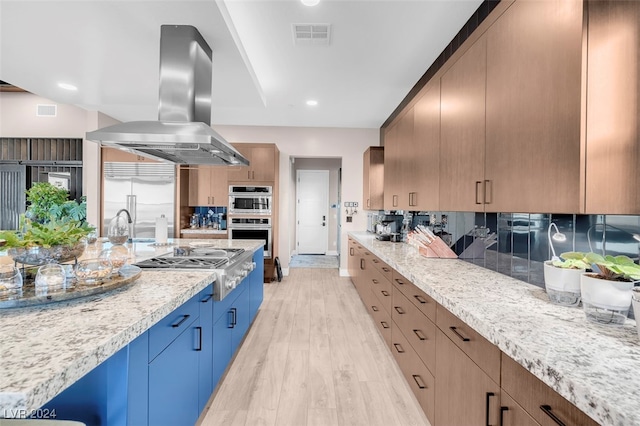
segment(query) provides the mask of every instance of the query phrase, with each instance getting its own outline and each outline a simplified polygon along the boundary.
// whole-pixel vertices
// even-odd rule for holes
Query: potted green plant
[[[15,231],[6,231],[0,232],[0,250],[8,250],[9,255],[19,262],[32,265],[39,265],[53,261],[60,262],[69,260],[79,256],[83,253],[85,245],[84,238],[95,229],[86,222],[86,203],[84,199],[79,203],[73,200],[68,200],[68,191],[55,187],[48,183],[36,183],[27,192],[27,200],[30,204],[25,214],[21,215],[19,229]]]
[[[576,306],[580,303],[581,297],[580,283],[581,275],[591,266],[584,260],[585,254],[578,252],[569,252],[561,254],[560,258],[544,262],[544,278],[546,291],[552,303],[567,306]]]
[[[592,252],[585,255],[584,260],[590,264],[594,265],[593,272],[581,274],[581,290],[583,306],[587,319],[600,324],[615,325],[622,325],[627,317],[629,309],[631,304],[634,284],[640,280],[640,265],[634,263],[632,259],[626,256],[605,256]]]

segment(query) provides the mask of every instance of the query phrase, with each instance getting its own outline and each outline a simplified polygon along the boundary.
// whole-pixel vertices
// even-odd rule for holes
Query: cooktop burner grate
[[[136,263],[136,266],[143,268],[155,268],[188,269],[219,269],[228,264],[228,258],[188,257],[155,257]]]

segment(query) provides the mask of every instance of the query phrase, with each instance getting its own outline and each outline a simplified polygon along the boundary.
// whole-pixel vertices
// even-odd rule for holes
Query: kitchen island
[[[640,345],[635,322],[629,319],[620,328],[600,326],[587,321],[582,309],[552,305],[543,289],[458,259],[428,259],[420,255],[416,249],[406,244],[377,241],[371,233],[353,232],[350,237],[412,282],[417,287],[497,347],[504,353],[600,424],[609,425],[623,425],[640,424],[640,374]]]
[[[0,353],[0,417],[20,417],[32,413],[141,336],[161,320],[204,290],[215,280],[215,275],[206,271],[151,270],[146,268],[135,282],[115,290],[94,296],[34,307],[6,309],[0,311],[0,334],[3,338]],[[136,243],[129,245],[132,263],[171,252],[172,246],[155,247],[147,243]],[[213,247],[224,248],[240,248],[254,252],[261,251],[262,241],[250,241],[210,240]],[[93,251],[99,252],[100,246],[88,246],[85,256]],[[190,240],[169,240],[181,245],[188,244]]]

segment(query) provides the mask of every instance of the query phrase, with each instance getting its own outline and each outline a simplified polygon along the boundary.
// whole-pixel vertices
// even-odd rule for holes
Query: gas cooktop
[[[175,247],[172,254],[163,255],[138,262],[134,265],[144,268],[183,269],[223,269],[236,262],[234,260],[246,250],[242,249],[205,247]]]

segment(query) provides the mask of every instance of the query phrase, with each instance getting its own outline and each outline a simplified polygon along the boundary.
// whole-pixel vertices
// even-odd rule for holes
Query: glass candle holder
[[[38,268],[37,274],[35,280],[35,285],[36,295],[43,295],[53,291],[66,288],[66,272],[64,266],[57,264],[46,264]]]
[[[74,269],[74,274],[79,284],[98,284],[110,276],[112,269],[111,262],[107,259],[97,258],[99,259],[86,259],[78,262]]]
[[[127,264],[129,257],[129,252],[127,248],[121,245],[117,245],[102,251],[99,256],[100,259],[105,259],[109,260],[112,266],[112,274],[117,274],[120,269]]]
[[[18,268],[13,265],[2,265],[0,268],[0,298],[5,297],[10,297],[15,295],[19,295],[22,293],[23,279],[19,268]]]

